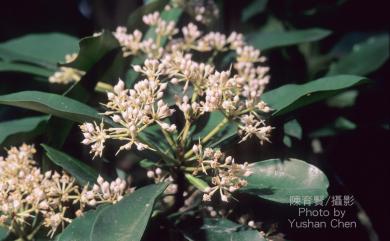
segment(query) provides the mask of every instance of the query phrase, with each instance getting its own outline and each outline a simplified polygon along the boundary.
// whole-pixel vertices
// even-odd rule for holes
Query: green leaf
[[[226,241],[224,240],[235,241],[265,241],[264,237],[256,230],[244,226],[240,224],[235,223],[227,219],[214,219],[206,218],[202,227],[197,231],[195,236],[195,240],[220,241]]]
[[[155,162],[147,159],[144,159],[140,161],[139,164],[141,167],[147,169],[158,166],[159,165]]]
[[[351,75],[339,75],[337,76],[325,77],[303,84],[288,84],[267,92],[263,94],[262,99],[274,109],[273,115],[281,115],[310,104],[327,98],[339,93],[341,91],[367,82],[367,79],[363,77]]]
[[[130,68],[126,76],[125,83],[127,88],[132,88],[136,82],[140,74],[140,73],[134,71],[133,68]],[[131,66],[136,65],[143,65],[145,58],[144,56],[136,55],[138,56],[133,56],[131,62]]]
[[[54,68],[58,62],[63,61],[66,54],[77,52],[77,45],[78,39],[74,37],[61,33],[45,33],[41,34],[31,34],[16,38],[0,44],[0,58],[9,61],[19,60]]]
[[[18,92],[0,96],[0,104],[20,107],[37,111],[49,114],[81,123],[87,121],[100,121],[102,118],[96,110],[82,103],[67,97],[60,95],[49,93],[37,91],[21,91],[23,92]]]
[[[75,219],[60,233],[56,239],[56,241],[86,241],[90,240],[90,237],[91,231],[96,220],[96,217],[103,211],[109,207],[111,206],[109,205],[99,205],[96,210],[90,210],[84,213],[84,215]]]
[[[27,138],[31,136],[35,136],[43,133],[43,127],[47,121],[49,117],[47,116],[36,116],[34,117],[30,117],[13,120],[2,122],[0,122],[0,144],[10,138],[22,140],[22,138],[25,142]]]
[[[261,31],[249,34],[248,37],[248,42],[257,48],[261,50],[265,50],[274,48],[279,47],[283,47],[293,45],[321,40],[331,34],[331,31],[317,28],[312,29],[298,30],[274,32],[263,32]]]
[[[51,71],[45,68],[44,68],[37,66],[22,63],[18,63],[10,62],[0,61],[0,72],[19,72],[27,74],[36,75],[41,76],[46,78],[50,76],[55,71]]]
[[[196,132],[192,135],[192,139],[195,141],[197,141],[205,136],[215,128],[218,124],[222,122],[225,117],[223,113],[219,111],[215,111],[210,113],[208,119],[206,123],[200,131]]]
[[[102,211],[98,216],[92,229],[90,240],[109,241],[115,240],[116,241],[139,241],[142,237],[152,213],[155,201],[163,192],[169,183],[159,183],[161,184],[150,185],[140,188],[133,193],[125,197],[119,202]]]
[[[327,101],[327,105],[331,107],[338,108],[343,108],[350,107],[354,106],[355,103],[358,95],[359,94],[357,90],[348,90],[350,91],[346,91],[328,99]]]
[[[351,130],[356,129],[357,125],[351,121],[343,117],[338,117],[335,121],[335,127],[340,130]]]
[[[6,228],[2,226],[0,226],[0,241],[5,240],[9,234],[9,230]]]
[[[41,145],[45,150],[47,155],[50,159],[52,161],[56,164],[61,167],[73,176],[74,176],[80,185],[86,185],[87,183],[92,184],[96,182],[98,175],[97,171],[88,165],[79,160],[76,159],[65,153],[55,149],[47,145],[43,144]]]
[[[240,190],[260,197],[267,200],[282,203],[290,203],[290,196],[317,196],[324,200],[327,196],[327,189],[329,185],[327,177],[320,169],[301,160],[291,158],[287,160],[273,159],[258,162],[250,164],[249,168],[253,173],[248,177],[246,177],[248,184]],[[308,202],[305,204],[310,204],[314,201],[312,197],[312,202]]]
[[[287,147],[291,147],[292,145],[292,141],[290,137],[286,135],[284,135],[283,138],[283,142]]]
[[[221,132],[214,138],[212,140],[210,144],[210,147],[214,148],[219,146],[220,147],[228,146],[236,137],[238,132],[238,124],[235,122],[229,122],[225,128],[223,128]]]
[[[204,191],[210,186],[205,181],[200,178],[194,176],[186,172],[185,177],[189,183],[190,183],[200,190],[203,191]]]
[[[292,137],[294,137],[298,139],[301,139],[302,137],[302,130],[301,126],[297,120],[295,119],[292,120],[284,124],[284,133]]]
[[[74,68],[85,71],[89,70],[89,69],[101,59],[109,52],[117,48],[120,48],[120,45],[118,41],[111,32],[107,31],[103,31],[100,35],[96,36],[92,36],[86,37],[80,40],[79,47],[80,45],[80,50],[76,59],[70,63],[62,64],[62,66]]]
[[[164,93],[163,99],[166,104],[170,106],[172,106],[176,104],[176,98],[178,98],[180,99],[184,97],[184,95],[189,96],[189,97],[192,96],[194,89],[195,88],[191,85],[189,85],[185,93],[183,90],[184,85],[178,84],[173,84],[169,82],[167,82],[167,87]]]
[[[384,34],[369,38],[367,41],[357,44],[353,47],[352,52],[345,56],[341,58],[336,62],[331,65],[329,71],[326,75],[349,74],[362,75],[366,75],[376,70],[384,64],[387,60],[389,56],[389,34]]]
[[[166,151],[169,150],[170,146],[166,141],[161,130],[160,126],[158,124],[154,124],[146,128],[140,133],[140,137],[144,140],[151,144],[155,147],[162,151]]]
[[[211,147],[223,146],[229,144],[231,140],[235,138],[238,130],[238,126],[236,122],[229,121],[218,133],[211,138],[208,142]],[[222,112],[218,111],[210,113],[207,120],[206,124],[199,124],[202,128],[199,130],[195,129],[195,131],[192,135],[192,142],[198,142],[198,140],[203,138],[213,130],[219,124],[223,121],[225,117]],[[196,127],[199,128],[199,126]]]
[[[253,0],[250,4],[245,7],[242,12],[241,19],[242,22],[245,22],[254,16],[263,12],[265,9],[268,2],[268,0]]]
[[[311,138],[318,138],[323,137],[334,136],[345,131],[348,131],[353,130],[357,128],[357,125],[351,121],[343,117],[338,117],[334,122],[318,129],[310,133],[309,136]]]

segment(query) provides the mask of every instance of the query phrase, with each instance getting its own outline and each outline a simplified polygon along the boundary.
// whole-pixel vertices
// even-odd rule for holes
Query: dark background
[[[389,102],[389,82],[388,75],[389,63],[387,63],[368,77],[374,81],[371,85],[362,87],[355,106],[345,109],[331,109],[322,103],[314,105],[299,112],[297,118],[304,128],[304,135],[342,114],[357,124],[356,130],[333,137],[321,139],[325,154],[317,155],[312,154],[309,140],[296,145],[294,149],[286,149],[278,136],[278,129],[273,140],[272,151],[270,146],[265,147],[265,151],[260,154],[252,151],[259,148],[256,143],[237,146],[237,154],[267,157],[268,153],[277,153],[312,160],[326,172],[331,182],[331,194],[352,194],[361,206],[351,208],[349,212],[354,220],[356,214],[364,210],[372,222],[373,228],[382,240],[390,240],[388,234],[389,200],[387,194],[389,190],[389,155],[390,145],[389,130],[382,126],[390,123]],[[125,23],[128,14],[141,5],[143,1],[117,0],[84,0],[80,1],[60,0],[37,0],[33,1],[3,1],[1,7],[0,42],[30,33],[43,32],[64,32],[79,37],[87,36],[103,28],[113,29],[117,26]],[[341,1],[275,0],[268,3],[267,11],[299,28],[321,27],[332,30],[333,34],[321,42],[321,51],[325,53],[346,34],[354,32],[352,42],[364,39],[371,34],[387,31],[389,22],[386,1],[352,1]],[[293,82],[298,83],[305,79],[306,65],[302,56],[295,47],[286,48],[294,62],[287,62],[281,58],[281,53],[277,51],[269,52],[269,59],[272,71],[270,88]],[[290,240],[368,240],[367,226],[361,226],[356,230],[297,231],[287,229],[282,222],[280,227]],[[261,15],[254,17],[244,26],[240,21],[241,10],[249,1],[232,1],[220,1],[223,24],[217,24],[220,31],[228,32],[232,30],[247,31],[261,25],[265,20],[265,16]],[[279,215],[284,208],[270,204],[270,209],[257,211],[273,212]],[[307,15],[303,13],[311,9],[317,9],[315,15]],[[288,215],[297,211],[285,210],[283,215]]]

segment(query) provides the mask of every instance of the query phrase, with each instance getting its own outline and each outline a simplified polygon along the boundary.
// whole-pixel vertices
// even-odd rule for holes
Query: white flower
[[[189,25],[183,27],[182,30],[182,34],[183,32],[184,39],[187,44],[192,44],[201,34],[201,33],[198,29],[198,28],[195,24],[191,23],[187,24]]]
[[[85,73],[85,72],[73,68],[65,67],[60,67],[59,70],[49,77],[49,81],[50,83],[63,84],[68,84],[70,83],[79,81],[81,78]],[[74,54],[69,54],[65,56],[65,62],[67,63],[71,62],[77,58],[77,53],[72,53]]]
[[[254,115],[245,115],[240,119],[242,124],[242,125],[239,126],[240,132],[243,137],[242,138],[240,142],[242,142],[246,140],[251,136],[255,136],[259,139],[261,144],[265,141],[270,142],[269,137],[271,132],[273,128],[271,126],[267,126],[265,125],[263,120],[257,120]]]
[[[94,153],[94,157],[99,156],[100,156],[101,158],[104,147],[105,140],[109,137],[108,136],[104,127],[103,120],[98,126],[94,121],[93,125],[92,123],[85,123],[79,126],[82,131],[84,136],[84,138],[82,142],[83,144],[88,145],[92,144],[90,153]]]
[[[198,165],[197,169],[195,169],[194,174],[197,174],[198,170],[202,170],[203,174],[210,176],[212,181],[213,186],[206,188],[203,195],[203,201],[211,201],[211,197],[217,192],[219,192],[221,200],[228,203],[231,193],[246,185],[248,183],[242,178],[251,174],[247,163],[241,164],[236,164],[232,156],[225,157],[221,151],[217,150],[212,150],[211,148],[207,148],[203,150],[202,145],[195,145],[191,148],[194,151]]]
[[[128,32],[126,27],[118,26],[120,27],[117,27],[115,32],[113,32],[113,34],[118,41],[122,47],[124,57],[126,57],[130,55],[136,55],[141,48],[142,33],[138,30],[133,30],[135,31],[131,34],[126,33]]]

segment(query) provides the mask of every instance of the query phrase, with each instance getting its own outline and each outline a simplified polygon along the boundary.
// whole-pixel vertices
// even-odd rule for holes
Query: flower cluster
[[[63,84],[68,84],[72,82],[76,82],[80,80],[81,78],[85,73],[82,71],[73,68],[65,67],[60,67],[59,70],[49,77],[49,81],[50,83]],[[71,62],[77,58],[77,53],[72,53],[74,54],[67,54],[65,57],[65,63],[67,63]]]
[[[117,27],[115,32],[113,32],[113,34],[118,41],[122,47],[122,49],[124,57],[126,57],[130,55],[136,55],[141,48],[142,46],[141,39],[142,41],[142,34],[139,30],[135,30],[132,34],[128,34],[127,32],[127,28],[125,27],[121,26]]]
[[[104,104],[106,111],[102,114],[111,119],[114,124],[107,126],[103,123],[85,123],[80,126],[84,136],[82,143],[90,146],[94,157],[101,156],[107,139],[118,140],[124,142],[117,151],[128,150],[134,147],[140,151],[148,149],[164,159],[173,159],[172,163],[182,163],[186,160],[193,160],[194,155],[199,159],[202,172],[212,175],[214,187],[204,195],[206,201],[219,189],[222,200],[226,201],[231,192],[245,185],[245,181],[240,176],[245,175],[246,165],[235,164],[230,156],[222,160],[223,156],[220,152],[206,148],[204,153],[191,147],[195,141],[191,136],[191,131],[201,116],[214,112],[221,113],[224,118],[208,135],[199,137],[200,146],[205,144],[227,125],[236,124],[242,142],[254,136],[261,143],[269,140],[272,127],[266,124],[265,117],[271,109],[261,98],[270,78],[268,74],[269,68],[264,65],[266,58],[262,56],[261,51],[246,43],[243,35],[235,32],[228,35],[218,32],[203,33],[194,23],[189,23],[180,30],[175,28],[175,23],[163,20],[158,12],[143,16],[144,23],[152,27],[155,32],[155,38],[142,39],[142,34],[136,30],[131,34],[127,34],[126,28],[119,27],[114,34],[124,48],[124,52],[131,55],[136,54],[145,57],[144,63],[140,65],[132,65],[133,71],[138,73],[140,77],[132,89],[127,89],[121,79],[107,95],[108,101]],[[146,139],[144,133],[152,128],[158,127],[171,148],[163,150]],[[217,56],[232,56],[230,68],[224,69],[215,65],[214,61]],[[184,116],[183,123],[174,121]],[[206,163],[211,173],[204,169]],[[163,37],[168,41],[164,46]],[[175,110],[180,113],[173,115]]]
[[[49,171],[44,173],[37,167],[32,155],[36,152],[34,146],[24,144],[18,148],[15,147],[9,148],[7,157],[0,157],[0,224],[7,227],[13,232],[18,233],[25,225],[32,227],[34,219],[43,219],[43,225],[49,229],[48,235],[52,236],[59,228],[72,221],[70,217],[75,216],[68,212],[72,209],[77,209],[75,215],[79,217],[87,206],[92,207],[101,203],[115,203],[121,199],[125,193],[132,191],[134,189],[128,189],[125,181],[118,179],[110,183],[99,177],[96,184],[91,187],[88,184],[81,188],[76,183],[75,178],[68,175],[69,174]]]
[[[120,80],[114,88],[114,92],[110,92],[107,94],[109,102],[105,104],[107,111],[103,114],[110,117],[119,126],[105,129],[102,122],[100,125],[89,123],[85,123],[80,126],[84,136],[83,144],[92,144],[91,151],[95,156],[102,155],[105,140],[109,138],[127,142],[119,148],[118,152],[122,150],[129,150],[135,145],[138,150],[143,150],[147,148],[152,149],[154,148],[144,143],[140,134],[145,128],[154,124],[159,125],[164,131],[173,132],[177,130],[175,125],[164,122],[164,119],[172,115],[174,110],[169,108],[167,104],[162,99],[163,93],[167,86],[167,83],[162,83],[156,78],[152,78],[143,80],[135,84],[134,88],[129,90],[124,88],[124,82]]]
[[[161,46],[161,40],[164,36],[170,38],[178,32],[178,29],[175,28],[175,21],[166,21],[161,18],[159,12],[155,12],[150,14],[143,16],[143,22],[147,25],[153,28],[155,32],[157,37],[156,39],[150,38],[143,39],[143,35],[142,32],[136,29],[131,33],[127,33],[127,28],[122,26],[117,27],[115,32],[113,32],[114,37],[116,38],[121,45],[124,57],[132,55],[146,54],[149,58],[157,58],[161,56],[163,52],[163,48]]]
[[[193,146],[193,149],[198,166],[196,168],[193,173],[195,175],[200,171],[204,174],[211,177],[211,182],[213,186],[206,189],[203,195],[203,201],[211,201],[211,197],[217,192],[219,192],[222,201],[227,202],[232,192],[233,192],[242,187],[247,185],[246,180],[242,178],[249,176],[251,172],[248,167],[248,163],[240,164],[235,163],[235,160],[230,156],[226,156],[219,150],[214,150],[210,148],[204,148],[199,144]]]

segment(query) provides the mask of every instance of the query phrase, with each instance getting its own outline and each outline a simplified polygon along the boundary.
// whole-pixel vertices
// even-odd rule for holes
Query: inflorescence
[[[133,191],[124,180],[117,179],[109,183],[99,176],[96,184],[87,184],[82,187],[76,184],[76,179],[65,172],[61,173],[50,171],[43,173],[36,165],[33,156],[36,151],[34,146],[24,144],[18,148],[14,147],[9,148],[7,157],[0,157],[0,225],[8,227],[13,233],[20,234],[27,227],[32,227],[38,221],[43,220],[37,227],[44,226],[49,229],[48,235],[53,236],[57,230],[72,221],[71,217],[82,215],[86,208],[90,208],[103,203],[115,203],[122,199],[125,194]],[[73,215],[71,210],[75,210]]]
[[[234,32],[227,36],[218,32],[203,33],[194,23],[189,23],[179,31],[172,21],[168,22],[162,19],[158,12],[143,16],[143,22],[155,28],[156,38],[143,39],[141,31],[136,30],[128,35],[126,27],[118,27],[114,34],[121,44],[125,56],[141,54],[146,57],[143,65],[132,65],[133,70],[143,77],[130,89],[126,89],[124,81],[120,80],[107,94],[108,102],[104,104],[106,111],[102,114],[115,122],[114,126],[106,127],[104,123],[85,123],[80,126],[84,136],[83,144],[90,145],[93,156],[102,156],[106,140],[110,139],[124,142],[117,151],[129,150],[134,147],[139,151],[147,150],[161,152],[143,138],[143,133],[148,127],[158,126],[171,146],[177,149],[184,149],[184,154],[177,152],[175,158],[181,160],[180,164],[194,168],[194,159],[198,160],[203,174],[212,176],[213,187],[205,191],[204,200],[207,201],[218,190],[223,201],[227,201],[230,193],[247,184],[241,176],[248,176],[247,164],[236,164],[230,156],[225,159],[220,151],[207,148],[201,153],[202,146],[228,123],[236,123],[241,142],[255,136],[261,143],[269,140],[272,127],[265,124],[264,116],[272,109],[260,98],[269,80],[268,67],[264,66],[266,59],[259,50],[247,44],[242,34]],[[202,115],[213,112],[222,113],[225,118],[217,127],[192,148],[188,144],[190,129]],[[214,64],[214,58],[219,54],[236,53],[228,70],[219,70]],[[185,126],[180,131],[170,118],[176,111],[181,111],[185,119]],[[174,88],[177,93],[175,104],[168,103],[165,97],[169,88]],[[210,54],[206,61],[197,60],[197,54]],[[165,46],[161,42],[162,37],[170,39]],[[162,158],[167,156],[162,154]]]

